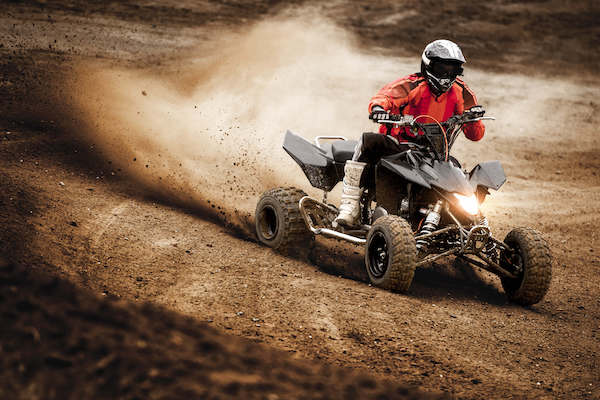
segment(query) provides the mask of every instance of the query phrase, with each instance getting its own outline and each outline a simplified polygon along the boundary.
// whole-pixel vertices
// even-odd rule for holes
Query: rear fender
[[[325,150],[316,146],[305,139],[295,134],[288,130],[286,133],[283,146],[284,150],[296,161],[313,187],[327,191],[331,191],[333,188],[343,177],[338,174],[338,169],[331,155]]]

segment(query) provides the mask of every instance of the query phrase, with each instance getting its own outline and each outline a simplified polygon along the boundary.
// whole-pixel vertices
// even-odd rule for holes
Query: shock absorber
[[[480,217],[478,221],[477,222],[478,225],[483,225],[481,226],[489,227],[489,223],[487,217],[483,216],[480,212]]]
[[[483,247],[483,252],[495,261],[496,261],[497,258],[496,245],[492,240],[488,240],[486,243],[484,249]],[[489,223],[487,217],[486,217],[481,214],[480,213],[480,217],[478,221],[478,225],[484,226],[488,228],[489,230]],[[491,231],[489,234],[490,238],[491,236]]]
[[[417,235],[418,236],[431,233],[435,231],[439,224],[441,216],[440,212],[442,208],[442,201],[438,200],[434,206],[427,214],[425,220],[421,229]],[[416,242],[416,246],[419,251],[425,251],[431,242],[431,238],[418,239]]]

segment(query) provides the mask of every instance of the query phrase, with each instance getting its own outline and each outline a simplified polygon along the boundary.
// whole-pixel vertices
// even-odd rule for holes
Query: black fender
[[[330,150],[321,148],[313,144],[288,130],[285,136],[283,148],[301,168],[310,183],[313,187],[327,191],[331,191],[336,184],[343,178],[343,168],[341,168],[342,176],[339,176],[340,168],[337,167]]]
[[[480,186],[490,189],[498,190],[507,180],[505,173],[501,164],[498,160],[493,161],[489,161],[478,164],[469,172],[469,182],[475,191],[479,185]]]

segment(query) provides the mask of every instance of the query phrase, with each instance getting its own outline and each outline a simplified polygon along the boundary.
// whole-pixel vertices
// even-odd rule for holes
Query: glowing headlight
[[[460,195],[455,193],[454,195],[459,201],[460,206],[462,207],[464,211],[471,215],[477,215],[479,206],[478,201],[475,195],[467,196]]]

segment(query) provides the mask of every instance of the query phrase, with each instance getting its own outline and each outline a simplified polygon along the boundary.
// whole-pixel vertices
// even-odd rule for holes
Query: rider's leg
[[[360,208],[359,201],[363,191],[360,185],[361,178],[364,170],[367,165],[376,163],[383,156],[397,153],[399,148],[397,140],[385,135],[377,133],[363,133],[355,149],[352,159],[346,162],[344,171],[343,188],[340,207],[340,212],[334,223],[347,226],[353,226],[357,224],[360,213]]]
[[[368,163],[351,160],[347,160],[344,169],[343,190],[341,197],[341,203],[339,208],[340,212],[334,222],[341,225],[348,226],[356,225],[360,211],[359,201],[361,197],[363,190],[360,186],[360,182],[362,174],[367,164]]]

